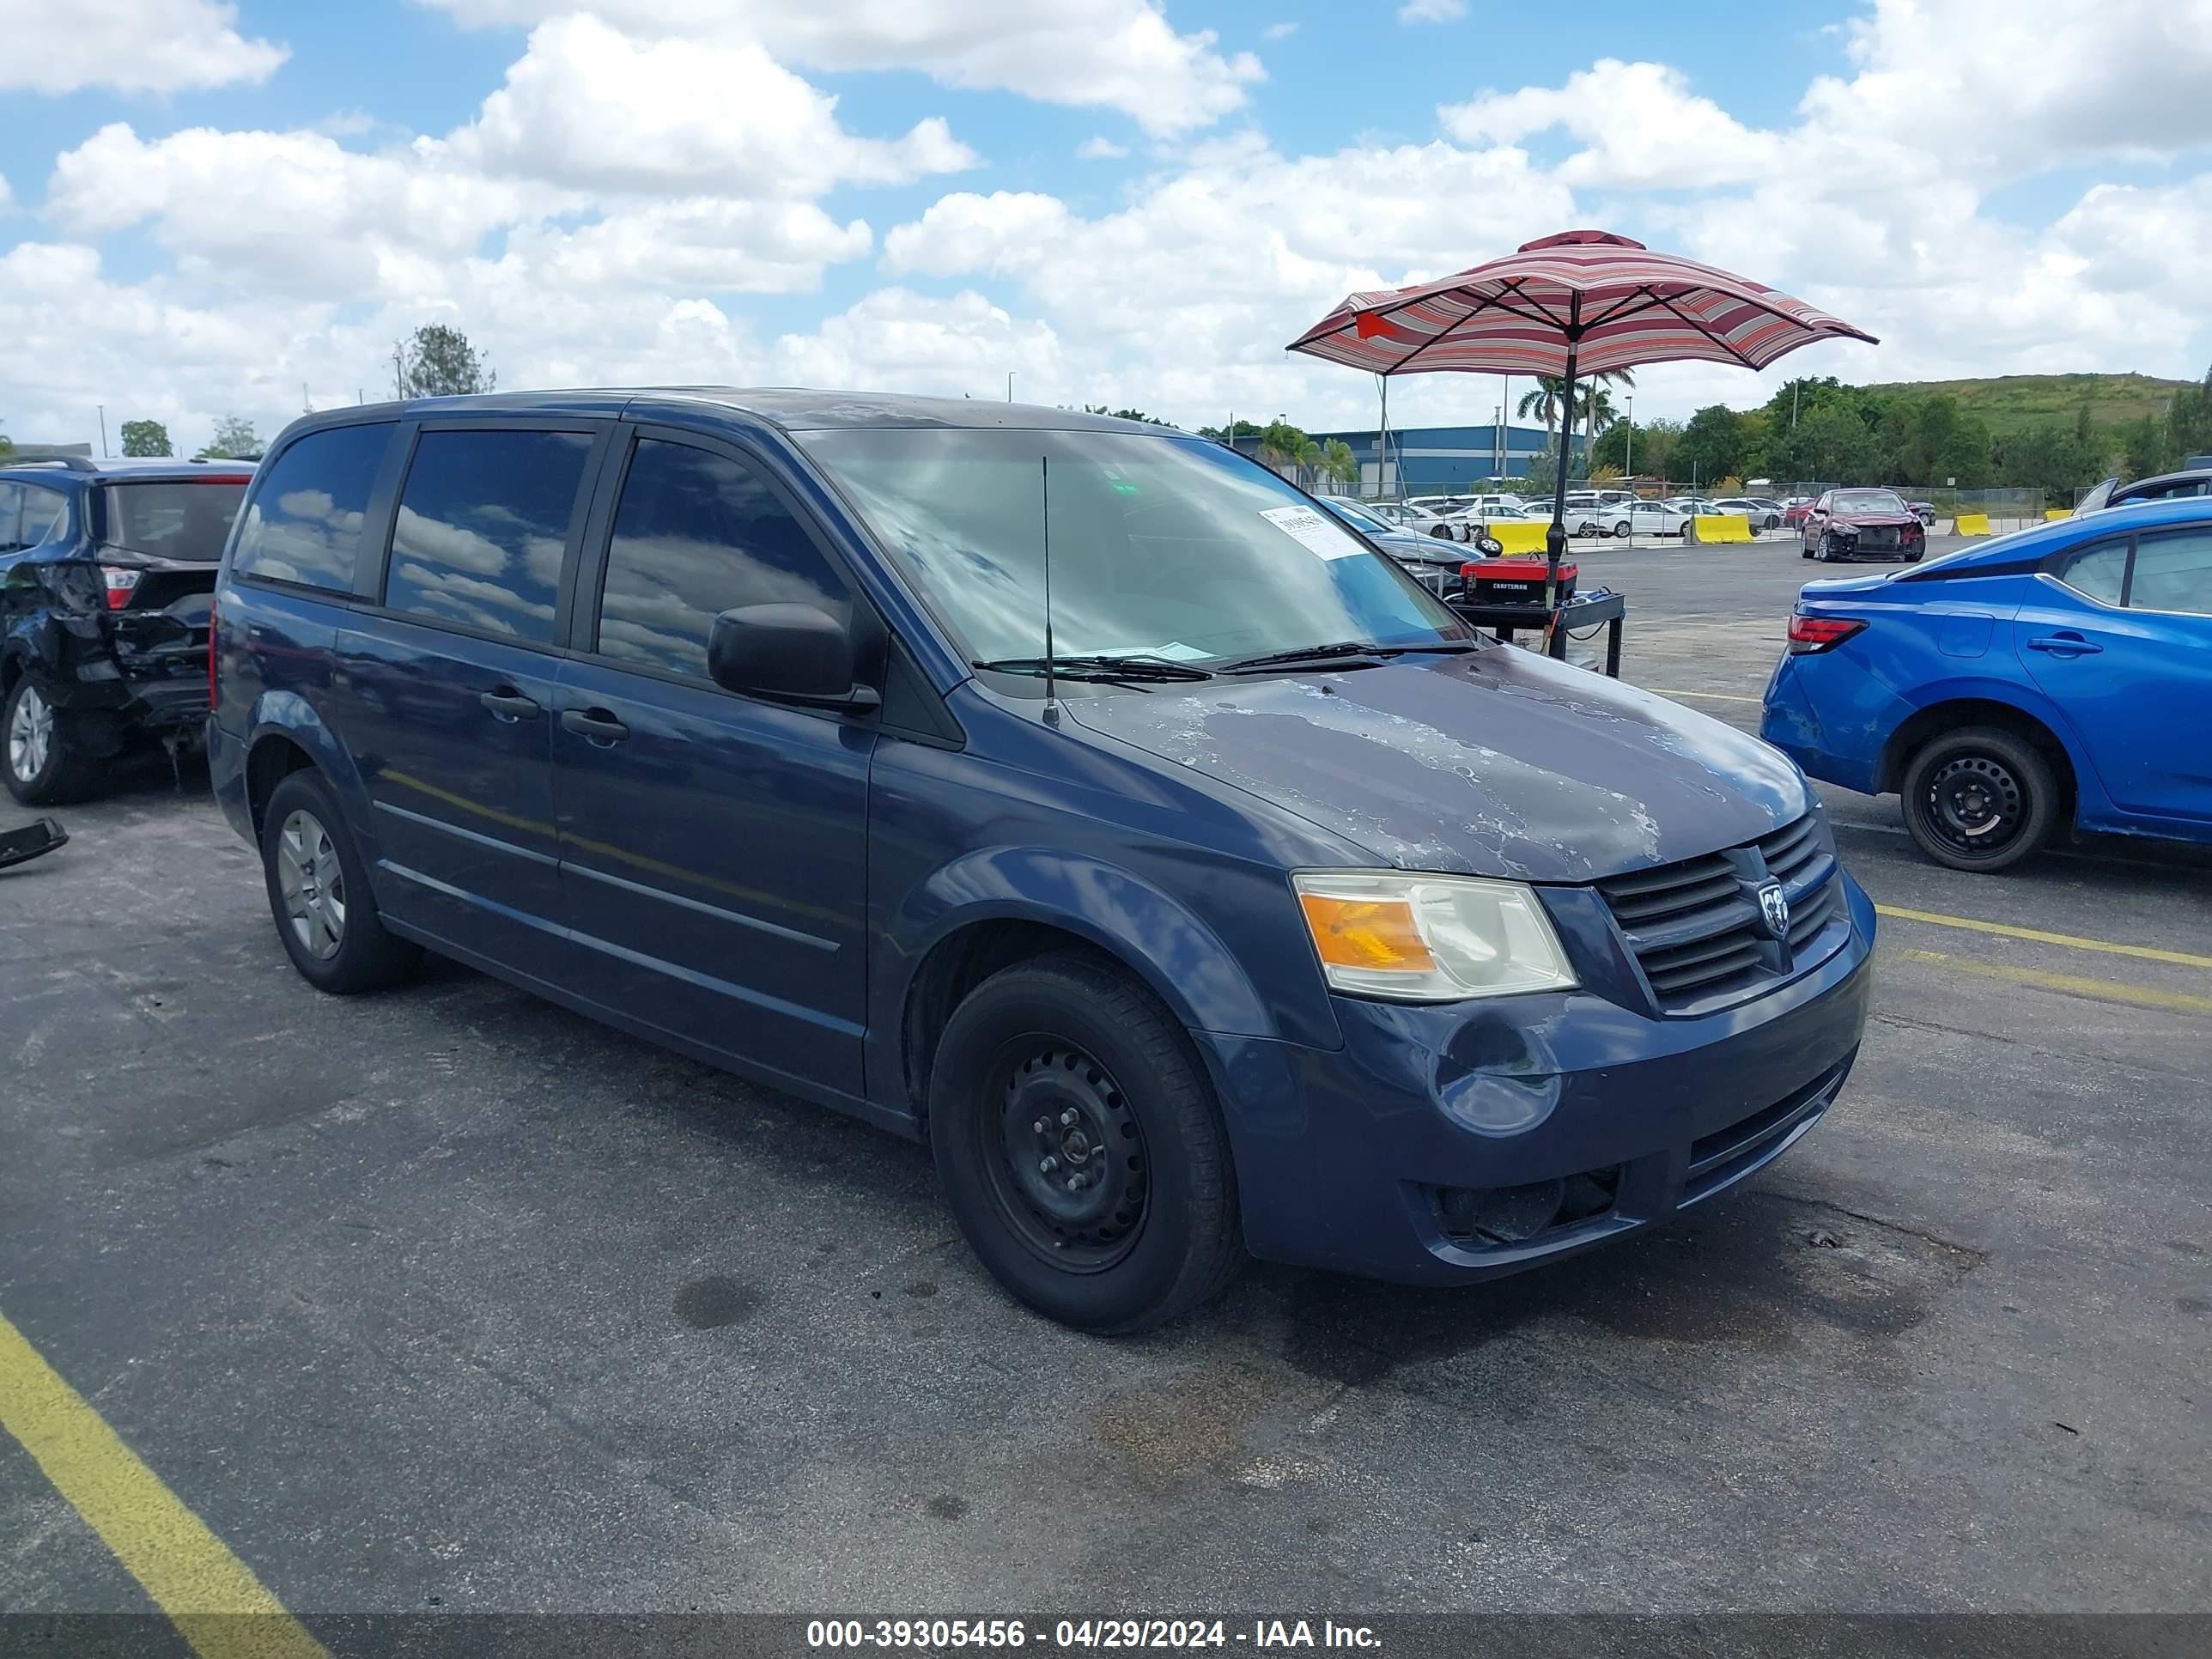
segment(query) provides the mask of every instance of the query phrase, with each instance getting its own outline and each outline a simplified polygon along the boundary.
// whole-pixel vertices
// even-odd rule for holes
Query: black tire
[[[1632,526],[1628,520],[1622,520],[1615,522],[1609,533],[1614,538],[1626,538],[1632,534]]]
[[[1804,542],[1801,535],[1801,558],[1809,560],[1814,557],[1814,547]]]
[[[27,805],[65,805],[81,799],[93,792],[99,779],[99,763],[74,743],[68,715],[54,709],[27,673],[18,678],[0,709],[0,767],[11,795]]]
[[[388,987],[409,976],[422,961],[422,947],[389,933],[382,926],[365,871],[331,789],[317,771],[307,769],[290,773],[276,786],[264,810],[261,837],[265,884],[278,936],[295,968],[312,986],[330,994],[348,995]],[[331,927],[327,905],[295,917],[295,900],[286,891],[287,830],[313,825],[303,843],[317,866],[313,889],[315,898],[336,897],[336,926]],[[329,878],[333,860],[339,879],[334,889]]]
[[[1003,1287],[1032,1310],[1078,1329],[1098,1334],[1134,1334],[1176,1318],[1218,1293],[1245,1261],[1231,1150],[1209,1081],[1182,1024],[1143,987],[1111,964],[1074,952],[1033,959],[1001,970],[969,994],[949,1019],[933,1063],[929,1086],[928,1138],[948,1205],[973,1250]],[[1089,1183],[1063,1200],[1057,1185],[1066,1172]]]
[[[2008,868],[2035,853],[2046,842],[2057,819],[2060,789],[2046,758],[2028,741],[1999,728],[1977,727],[1947,733],[1929,740],[1910,757],[1900,786],[1905,823],[1914,841],[1929,857],[1954,870],[1991,873]]]

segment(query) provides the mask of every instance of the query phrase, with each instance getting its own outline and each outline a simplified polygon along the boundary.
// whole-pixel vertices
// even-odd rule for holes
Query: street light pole
[[[1010,404],[1013,400],[1013,389],[1015,376],[1015,371],[1009,371],[1007,376],[1007,391],[1006,400]]]
[[[1624,476],[1633,478],[1632,455],[1633,428],[1633,398],[1632,394],[1626,398],[1626,431],[1625,436],[1624,465]]]

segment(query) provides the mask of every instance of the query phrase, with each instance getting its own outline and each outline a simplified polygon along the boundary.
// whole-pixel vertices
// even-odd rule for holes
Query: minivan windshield
[[[1053,647],[1059,656],[1139,657],[1192,665],[1354,643],[1411,648],[1472,641],[1473,630],[1399,568],[1267,469],[1208,441],[1104,430],[828,429],[793,434],[844,488],[884,547],[975,665],[1036,657],[1044,651],[1046,533],[1049,530]]]

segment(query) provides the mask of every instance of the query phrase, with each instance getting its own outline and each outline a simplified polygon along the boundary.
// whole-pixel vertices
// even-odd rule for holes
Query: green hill
[[[1875,394],[1947,395],[1984,419],[1993,436],[2000,437],[2028,426],[2054,421],[2073,421],[2086,400],[2094,422],[2115,426],[2138,421],[2147,415],[2163,416],[2174,393],[2192,383],[2127,373],[2020,375],[1952,380],[1872,385],[1865,389]]]

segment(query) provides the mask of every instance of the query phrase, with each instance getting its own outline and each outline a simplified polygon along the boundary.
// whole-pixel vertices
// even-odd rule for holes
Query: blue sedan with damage
[[[1802,1137],[1833,1102],[1861,1044],[1875,923],[1796,766],[1771,746],[1665,700],[1481,637],[1400,566],[1277,476],[1221,447],[1154,428],[1051,410],[845,393],[685,388],[441,400],[311,416],[282,436],[249,495],[217,591],[210,770],[222,805],[261,853],[278,941],[304,978],[333,994],[394,982],[428,950],[471,963],[586,1015],[927,1142],[963,1233],[1011,1294],[1085,1330],[1140,1330],[1211,1296],[1248,1255],[1433,1285],[1476,1281],[1614,1240],[1741,1182]]]

